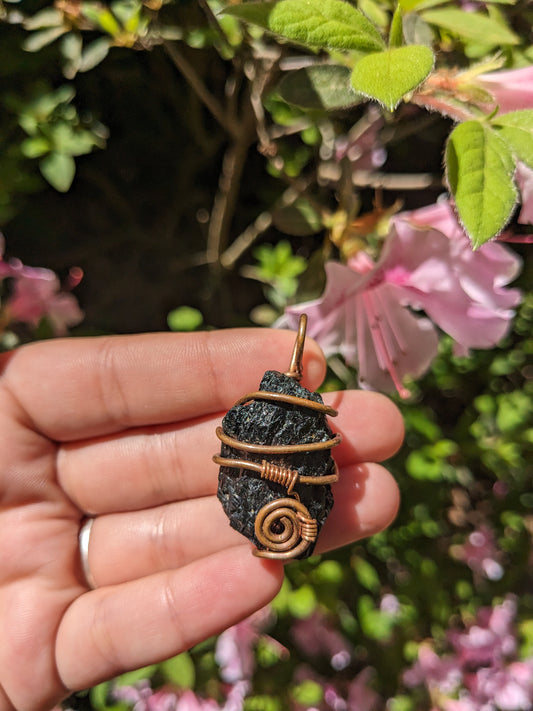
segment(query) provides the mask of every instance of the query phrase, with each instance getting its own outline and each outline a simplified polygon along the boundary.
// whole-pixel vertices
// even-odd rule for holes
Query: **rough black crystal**
[[[223,419],[222,426],[225,433],[242,442],[269,445],[280,445],[321,442],[332,439],[333,434],[323,413],[302,406],[257,399],[231,408]],[[288,496],[286,488],[274,482],[262,479],[258,474],[248,470],[221,466],[219,474],[218,497],[230,521],[231,526],[249,539],[260,549],[264,548],[255,536],[254,525],[258,511],[268,502]],[[329,448],[320,451],[299,453],[268,455],[268,462],[297,470],[301,476],[319,476],[333,473],[334,465]],[[314,485],[298,483],[294,489],[317,523],[320,530],[334,504],[330,485]],[[275,371],[267,371],[263,377],[259,389],[263,391],[283,393],[322,403],[321,396],[304,388],[295,379]],[[221,454],[225,458],[250,460],[261,463],[263,456],[232,448],[222,443]],[[313,553],[313,544],[299,557],[304,558]]]

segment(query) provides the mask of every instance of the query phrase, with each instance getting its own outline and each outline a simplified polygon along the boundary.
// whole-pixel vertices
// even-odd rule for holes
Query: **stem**
[[[209,24],[219,36],[223,44],[229,52],[233,53],[233,49],[230,44],[221,26],[208,3],[207,0],[198,0],[199,4],[203,10],[206,15]]]
[[[252,120],[244,120],[240,128],[240,136],[228,147],[224,156],[218,189],[213,206],[208,231],[206,257],[209,263],[217,262],[227,243],[232,220],[236,207],[241,179],[249,149],[254,135]]]
[[[174,44],[167,41],[163,43],[164,48],[174,64],[190,85],[199,98],[213,116],[230,135],[235,136],[237,132],[237,128],[233,124],[228,118],[223,108],[215,98],[209,91],[202,80],[198,75],[192,65],[181,53]]]
[[[220,263],[226,269],[231,269],[240,258],[267,229],[269,229],[273,222],[273,213],[278,209],[292,205],[297,199],[303,195],[311,183],[311,178],[295,180],[283,193],[280,198],[276,200],[270,210],[265,211],[259,214],[255,220],[244,230],[220,256]]]

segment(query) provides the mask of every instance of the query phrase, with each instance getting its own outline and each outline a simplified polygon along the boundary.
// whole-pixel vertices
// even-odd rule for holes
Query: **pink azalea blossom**
[[[517,221],[521,224],[533,224],[533,170],[520,162],[517,165],[516,176],[516,180],[520,191],[522,207]]]
[[[234,684],[230,687],[224,704],[221,711],[242,711],[245,699],[251,690],[251,682],[247,680],[242,680]]]
[[[4,305],[11,320],[37,327],[43,316],[48,319],[55,335],[63,335],[67,332],[67,328],[78,324],[84,317],[76,299],[69,291],[80,282],[83,274],[80,268],[73,268],[70,272],[65,286],[68,291],[63,290],[56,274],[49,269],[29,267],[22,264],[21,260],[14,259],[7,261],[3,260],[4,239],[0,234],[0,279],[11,278],[13,282],[11,295],[5,300]]]
[[[418,658],[414,665],[404,673],[403,678],[405,684],[410,687],[416,686],[424,684],[430,689],[437,689],[444,694],[451,694],[458,688],[462,680],[462,673],[459,662],[455,657],[451,656],[443,658],[439,657],[432,648],[423,643],[418,650]]]
[[[491,580],[499,580],[503,575],[503,568],[500,561],[502,554],[496,544],[494,533],[488,526],[480,526],[477,530],[472,532],[468,537],[467,541],[460,547],[458,557],[466,563],[471,569],[475,573]]]
[[[176,711],[220,711],[219,705],[212,699],[205,699],[197,695],[192,690],[187,690],[180,696],[176,707]]]
[[[472,699],[469,695],[464,695],[457,699],[445,699],[443,707],[445,711],[482,711],[479,704]]]
[[[533,705],[533,659],[525,662],[514,662],[503,668],[499,669],[483,668],[477,671],[470,691],[480,704],[493,704],[493,708],[503,711],[530,711]]]
[[[132,711],[176,711],[178,702],[178,697],[174,692],[163,689],[154,693],[148,680],[143,680],[133,685],[116,686],[113,690],[113,698],[118,701],[124,701],[132,705]]]
[[[360,386],[388,391],[395,387],[402,396],[408,394],[401,384],[405,376],[420,377],[429,367],[437,352],[438,336],[434,323],[456,340],[458,353],[466,354],[469,348],[488,348],[494,346],[508,331],[513,312],[520,299],[519,290],[504,288],[518,274],[520,261],[507,247],[492,241],[474,252],[449,203],[444,202],[422,209],[397,215],[391,222],[391,230],[380,259],[375,264],[366,253],[360,252],[345,265],[335,262],[326,263],[326,289],[321,297],[313,301],[288,307],[277,325],[296,328],[301,313],[308,313],[308,334],[317,340],[326,354],[341,353],[348,363],[358,366]],[[412,310],[424,310],[427,317],[415,315]]]
[[[215,650],[215,659],[220,668],[221,679],[229,683],[233,683],[243,680],[247,680],[252,677],[255,667],[254,647],[259,639],[261,629],[268,623],[271,614],[269,608],[265,607],[239,623],[229,628],[218,637]]]
[[[512,70],[503,70],[480,75],[476,80],[479,85],[493,97],[494,103],[498,105],[500,114],[523,109],[529,109],[533,108],[533,66],[529,66],[524,68]]]
[[[377,711],[381,706],[381,696],[369,686],[371,679],[375,672],[371,667],[366,667],[360,672],[350,684],[348,688],[347,708],[359,711]]]
[[[400,603],[397,597],[391,593],[387,593],[381,598],[379,607],[380,611],[390,615],[395,616],[400,612]]]
[[[351,647],[342,635],[336,630],[322,613],[315,611],[310,617],[296,621],[291,628],[291,635],[298,646],[307,654],[314,656],[325,655],[329,658],[331,666],[339,672],[350,664],[352,652]]]
[[[84,317],[76,299],[72,294],[61,291],[61,286],[58,278],[52,271],[45,269],[22,267],[15,276],[12,296],[5,302],[12,320],[27,323],[35,327],[39,324],[40,320],[45,317],[49,320],[55,335],[63,335],[67,332],[67,328],[78,324]]]
[[[504,602],[493,607],[481,608],[478,612],[476,622],[464,631],[452,630],[449,634],[449,639],[454,648],[461,666],[470,669],[478,667],[486,667],[499,668],[503,662],[511,657],[516,653],[517,643],[513,624],[516,613],[516,602],[510,595]]]

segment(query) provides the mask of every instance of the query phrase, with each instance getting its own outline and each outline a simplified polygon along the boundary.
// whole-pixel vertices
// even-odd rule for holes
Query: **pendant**
[[[226,414],[216,432],[221,442],[221,453],[212,458],[220,467],[217,494],[232,527],[254,543],[256,556],[284,560],[306,558],[312,554],[319,533],[333,505],[331,486],[338,478],[338,468],[331,455],[331,449],[340,443],[341,437],[331,431],[325,416],[335,417],[338,412],[323,403],[322,397],[300,385],[307,318],[302,314],[288,372],[266,371],[258,390],[241,397]]]

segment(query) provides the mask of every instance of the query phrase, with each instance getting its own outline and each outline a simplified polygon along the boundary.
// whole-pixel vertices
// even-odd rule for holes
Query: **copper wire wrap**
[[[255,534],[260,543],[265,546],[266,550],[254,551],[254,554],[260,557],[285,560],[299,556],[315,541],[318,534],[317,520],[311,518],[308,510],[301,502],[293,498],[283,498],[270,502],[260,509],[255,520]]]
[[[259,542],[265,546],[266,550],[254,550],[254,556],[286,560],[299,556],[316,540],[318,533],[318,522],[311,517],[308,510],[299,500],[294,488],[296,484],[325,485],[338,481],[338,468],[335,461],[332,474],[317,476],[300,475],[296,470],[275,464],[264,458],[261,463],[245,459],[224,457],[216,454],[213,459],[218,465],[238,469],[244,469],[258,473],[261,478],[279,484],[287,489],[287,494],[296,497],[274,500],[260,509],[255,520],[255,535]],[[254,454],[273,455],[314,452],[330,449],[338,445],[342,439],[339,434],[325,441],[284,445],[265,445],[242,442],[225,433],[221,427],[217,427],[216,434],[221,442],[234,449]],[[331,416],[337,416],[337,411],[322,403],[283,393],[273,393],[265,391],[259,391],[245,395],[233,405],[241,405],[256,399],[262,399],[310,409]]]
[[[260,477],[284,487],[291,498],[274,499],[262,507],[257,514],[254,524],[255,538],[266,550],[254,550],[255,556],[285,560],[300,557],[318,538],[318,522],[312,517],[294,489],[297,484],[322,485],[332,484],[338,480],[338,467],[334,461],[332,473],[318,476],[300,475],[297,470],[270,462],[267,457],[274,455],[286,455],[328,450],[338,445],[342,439],[338,434],[326,441],[280,445],[268,445],[242,442],[225,433],[222,427],[218,427],[215,434],[223,444],[235,450],[264,456],[261,462],[215,455],[212,460],[221,466],[258,473]],[[337,411],[323,403],[284,393],[257,391],[240,398],[233,407],[255,400],[264,400],[307,409],[333,417],[337,415]],[[307,315],[301,314],[289,369],[285,375],[297,381],[301,380],[303,370],[302,363],[307,323]]]

